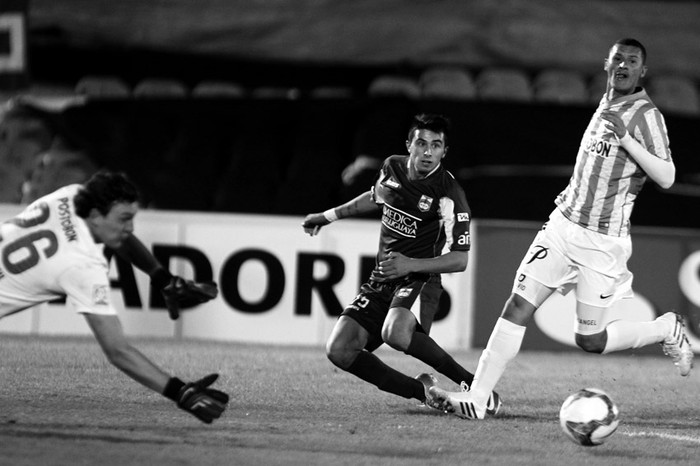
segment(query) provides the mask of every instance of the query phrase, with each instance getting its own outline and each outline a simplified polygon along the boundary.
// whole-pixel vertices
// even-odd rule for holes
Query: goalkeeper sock
[[[481,355],[471,388],[474,398],[485,405],[498,381],[504,372],[507,365],[518,354],[525,333],[526,327],[511,322],[501,317],[495,325],[486,347]]]
[[[446,376],[458,385],[463,381],[471,385],[474,375],[460,365],[443,349],[429,336],[420,332],[414,332],[410,343],[405,353],[420,360]]]
[[[646,322],[641,322],[617,320],[610,323],[606,326],[607,340],[603,354],[627,349],[638,348],[662,341],[669,332],[668,323],[657,319],[657,320]]]
[[[403,374],[388,366],[373,354],[366,351],[361,351],[358,355],[355,360],[346,370],[350,373],[371,384],[375,385],[378,389],[406,398],[415,398],[421,401],[425,401],[425,395],[423,384],[417,380]]]

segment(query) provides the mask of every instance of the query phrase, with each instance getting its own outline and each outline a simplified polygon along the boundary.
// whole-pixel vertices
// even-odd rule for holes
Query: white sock
[[[485,404],[498,381],[504,372],[507,365],[518,354],[525,333],[526,327],[515,324],[503,318],[499,318],[493,330],[486,347],[482,353],[470,391],[477,404]]]
[[[668,322],[662,319],[655,319],[657,320],[646,322],[640,322],[619,320],[611,322],[606,326],[607,338],[607,342],[603,354],[627,349],[638,348],[663,341],[670,331]]]

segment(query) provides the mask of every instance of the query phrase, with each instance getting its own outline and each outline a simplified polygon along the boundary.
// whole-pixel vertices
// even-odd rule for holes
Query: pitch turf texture
[[[503,416],[475,423],[419,406],[417,402],[389,395],[337,369],[326,360],[322,348],[270,346],[189,341],[133,340],[134,344],[163,367],[190,381],[215,370],[223,375],[217,384],[233,395],[229,409],[219,421],[207,426],[176,408],[173,403],[131,381],[107,363],[94,339],[0,335],[0,464],[5,465],[300,465],[625,465],[653,465],[698,464],[700,455],[700,414],[697,372],[683,380],[667,358],[635,355],[590,355],[579,352],[556,353],[522,352],[512,364],[498,387],[505,402]],[[589,386],[605,389],[620,407],[621,423],[617,432],[601,447],[581,447],[568,440],[559,429],[558,407],[571,392]],[[377,352],[388,363],[412,376],[429,369],[421,363],[384,347]],[[456,358],[473,370],[479,351],[455,352]],[[438,376],[443,387],[457,387]]]

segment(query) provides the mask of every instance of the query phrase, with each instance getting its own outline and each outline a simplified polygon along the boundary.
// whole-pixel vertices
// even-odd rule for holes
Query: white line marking
[[[634,432],[624,431],[619,432],[623,435],[631,437],[655,437],[670,440],[684,441],[693,443],[700,444],[700,437],[696,436],[670,434],[658,432],[644,431]]]

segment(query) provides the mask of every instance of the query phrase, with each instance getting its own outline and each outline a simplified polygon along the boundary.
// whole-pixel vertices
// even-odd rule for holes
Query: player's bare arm
[[[634,159],[651,179],[657,183],[662,188],[667,189],[671,187],[675,180],[675,166],[672,160],[665,160],[655,156],[649,152],[638,142],[630,135],[624,123],[620,117],[611,112],[602,112],[601,117],[607,121],[606,128],[615,134],[622,146]]]
[[[381,208],[372,200],[371,191],[367,191],[353,199],[340,206],[333,208],[321,213],[308,214],[303,221],[302,226],[307,234],[313,236],[317,234],[320,228],[342,218],[351,217],[374,212]]]
[[[170,376],[155,365],[126,340],[119,318],[115,315],[84,314],[86,319],[100,346],[110,362],[133,379],[147,387],[159,393],[163,392],[169,380]]]
[[[396,279],[407,275],[412,272],[421,273],[443,273],[460,272],[466,269],[468,262],[468,251],[451,251],[435,258],[410,258],[398,252],[390,252],[379,264],[378,270],[385,279]]]

